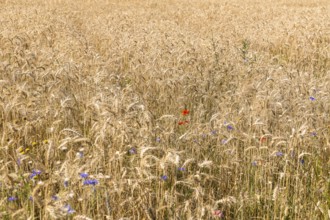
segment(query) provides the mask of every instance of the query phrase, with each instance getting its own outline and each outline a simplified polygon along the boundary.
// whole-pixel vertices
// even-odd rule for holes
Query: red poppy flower
[[[260,140],[261,143],[263,143],[267,141],[267,138],[265,137],[261,137]]]
[[[223,218],[224,216],[223,212],[219,210],[215,210],[214,213],[214,215],[218,217]]]
[[[179,121],[178,123],[179,125],[183,125],[189,123],[189,121],[185,120],[187,121]]]
[[[185,108],[182,112],[183,117],[184,116],[188,115],[190,111],[186,109]]]

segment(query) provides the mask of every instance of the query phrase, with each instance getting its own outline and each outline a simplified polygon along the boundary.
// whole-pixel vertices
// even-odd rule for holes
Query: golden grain
[[[330,59],[330,3],[324,0],[234,1],[197,0],[135,1],[82,1],[0,0],[0,219],[62,219],[70,217],[76,219],[329,219],[329,197],[330,115]],[[36,178],[29,178],[34,169],[43,172]],[[80,173],[88,173],[88,177],[81,177]],[[183,109],[190,111],[182,115]]]

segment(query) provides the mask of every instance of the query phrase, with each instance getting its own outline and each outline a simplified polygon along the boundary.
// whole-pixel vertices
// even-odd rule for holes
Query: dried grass
[[[181,0],[155,1],[104,1],[20,0],[0,1],[0,219],[7,219],[207,219],[329,219],[329,183],[330,129],[329,125],[330,51],[330,3],[321,0],[304,1],[214,1]],[[84,180],[98,180],[96,186],[84,184]],[[79,175],[86,172],[90,175],[85,179]],[[37,170],[42,172],[31,178],[31,174]],[[182,115],[183,109],[188,109],[190,114]]]

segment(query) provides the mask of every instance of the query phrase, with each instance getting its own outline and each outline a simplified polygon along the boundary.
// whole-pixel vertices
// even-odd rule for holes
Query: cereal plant
[[[119,1],[115,0],[49,0],[0,0],[0,219],[72,219],[76,220],[107,219],[330,219],[330,45],[330,2],[323,0],[238,1],[210,0]]]

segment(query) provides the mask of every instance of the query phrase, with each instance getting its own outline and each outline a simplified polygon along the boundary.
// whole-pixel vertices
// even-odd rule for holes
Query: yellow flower
[[[23,155],[29,152],[27,151],[30,151],[30,147],[24,147],[22,146],[17,149],[17,151],[21,154]]]

